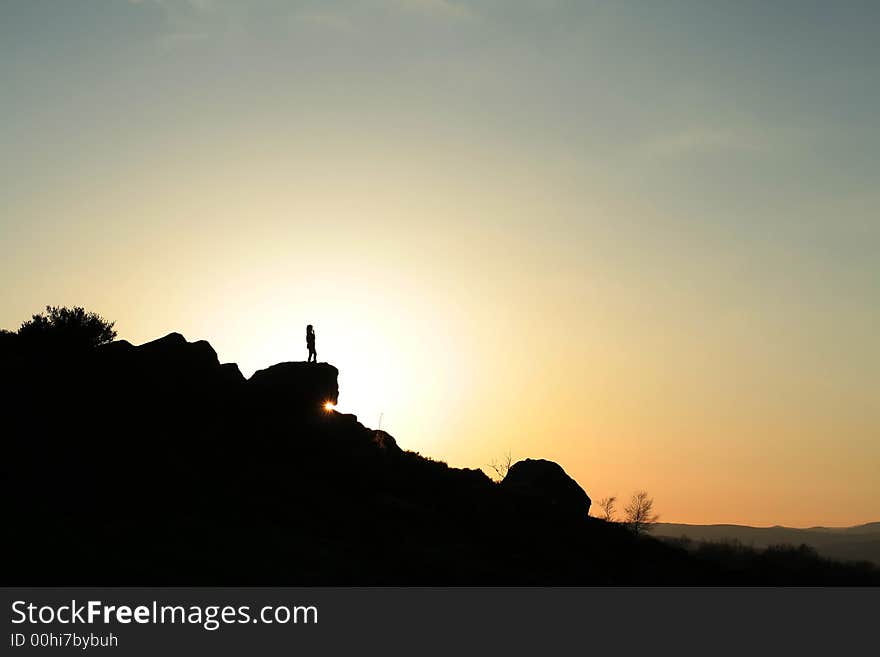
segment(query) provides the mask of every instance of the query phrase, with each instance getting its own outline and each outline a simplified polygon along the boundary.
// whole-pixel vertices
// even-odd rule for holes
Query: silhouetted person
[[[308,351],[308,362],[317,362],[317,355],[315,345],[315,333],[312,325],[307,325],[306,334],[306,339]]]

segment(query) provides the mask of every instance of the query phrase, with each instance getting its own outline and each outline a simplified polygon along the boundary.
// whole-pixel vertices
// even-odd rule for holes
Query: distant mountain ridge
[[[761,527],[728,524],[698,525],[671,523],[657,523],[652,534],[658,537],[678,538],[686,537],[692,540],[717,542],[735,541],[758,548],[781,544],[809,545],[822,555],[833,559],[853,561],[869,561],[880,565],[880,522],[870,522],[850,527],[827,527],[793,528],[781,526]]]

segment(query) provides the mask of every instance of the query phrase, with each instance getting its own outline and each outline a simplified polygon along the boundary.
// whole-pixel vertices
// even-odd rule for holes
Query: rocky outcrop
[[[245,384],[254,399],[261,399],[267,404],[282,407],[319,408],[328,402],[335,404],[338,399],[338,369],[326,363],[284,362],[256,372],[249,380],[245,379],[236,363],[220,363],[216,352],[206,340],[188,342],[182,334],[176,332],[137,346],[123,340],[113,342],[98,348],[99,360],[107,370],[116,371],[121,375],[112,377],[118,380],[134,375],[143,383],[149,383],[167,388],[178,388],[182,385],[197,386],[203,390],[223,390],[231,392]]]
[[[172,363],[177,367],[207,369],[219,368],[219,363],[216,352],[207,341],[202,340],[190,343],[179,333],[175,332],[136,347],[138,354],[149,358],[154,362],[163,362]]]
[[[326,403],[336,404],[338,399],[338,371],[336,367],[326,363],[283,362],[254,373],[247,383],[248,389],[264,398],[274,400],[281,399],[290,405],[321,407]]]
[[[540,459],[527,459],[516,463],[510,469],[501,483],[502,488],[545,503],[557,511],[574,516],[586,517],[589,513],[591,500],[584,490],[556,462]]]
[[[141,385],[150,386],[158,390],[179,391],[185,388],[195,388],[204,392],[212,391],[216,392],[245,382],[236,364],[221,365],[216,352],[207,341],[188,342],[182,334],[174,332],[158,339],[136,346],[122,339],[97,348],[98,361],[95,373],[105,380],[134,389]]]

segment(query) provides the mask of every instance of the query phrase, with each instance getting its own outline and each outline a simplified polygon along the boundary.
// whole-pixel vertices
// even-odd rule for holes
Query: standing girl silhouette
[[[313,362],[317,363],[317,355],[315,345],[315,333],[312,325],[307,325],[306,334],[306,340],[308,351],[308,362]]]

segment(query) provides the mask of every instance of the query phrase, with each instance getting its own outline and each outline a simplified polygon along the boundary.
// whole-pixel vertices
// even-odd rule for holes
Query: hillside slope
[[[105,585],[510,584],[864,583],[877,580],[877,574],[807,558],[732,574],[675,546],[635,536],[622,527],[588,517],[590,498],[557,464],[533,459],[517,463],[500,485],[478,470],[458,469],[401,449],[389,434],[364,427],[354,416],[325,411],[324,403],[338,397],[337,369],[327,364],[281,363],[245,379],[234,364],[221,364],[208,342],[188,342],[178,333],[137,347],[122,340],[88,352],[52,353],[21,349],[12,338],[3,342],[0,393],[5,406],[0,486],[4,502],[1,520],[10,540],[3,541],[3,584]]]

